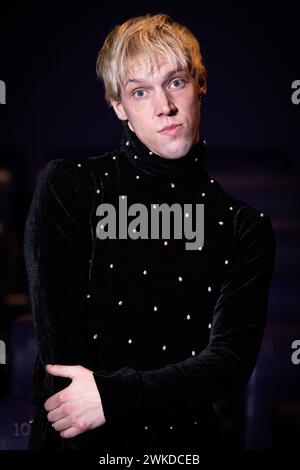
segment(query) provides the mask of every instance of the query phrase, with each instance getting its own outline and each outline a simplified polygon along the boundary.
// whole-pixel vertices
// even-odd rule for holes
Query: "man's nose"
[[[163,115],[173,115],[177,113],[177,108],[167,91],[163,90],[162,90],[157,93],[156,100],[156,111],[158,116]]]

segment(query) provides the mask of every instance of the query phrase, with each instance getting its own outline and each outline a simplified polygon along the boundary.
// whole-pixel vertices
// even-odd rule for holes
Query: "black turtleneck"
[[[270,219],[248,205],[229,196],[214,179],[209,177],[204,167],[204,144],[202,139],[183,157],[175,160],[165,159],[150,152],[129,129],[125,127],[120,150],[74,162],[66,159],[54,160],[44,168],[38,183],[25,227],[24,248],[32,310],[37,329],[38,351],[34,380],[38,409],[31,435],[31,448],[93,448],[99,452],[115,444],[144,450],[147,444],[157,451],[168,443],[184,452],[191,444],[196,449],[213,446],[212,419],[212,402],[225,397],[244,386],[253,371],[260,345],[266,319],[268,292],[274,260],[274,236]],[[128,204],[185,203],[203,203],[205,215],[204,244],[199,250],[187,251],[182,239],[115,239],[101,240],[95,236],[95,211],[101,203],[118,204],[120,195],[128,195]],[[101,398],[107,424],[69,440],[62,438],[49,424],[44,406],[44,400],[63,388],[61,380],[45,373],[46,363],[82,365],[92,370]]]
[[[131,164],[137,169],[149,175],[156,176],[166,175],[171,176],[180,176],[203,172],[205,160],[205,141],[201,136],[200,141],[192,145],[192,146],[187,154],[179,158],[173,159],[160,156],[151,151],[145,144],[143,144],[133,131],[131,131],[126,122],[121,140],[121,150],[126,156]]]

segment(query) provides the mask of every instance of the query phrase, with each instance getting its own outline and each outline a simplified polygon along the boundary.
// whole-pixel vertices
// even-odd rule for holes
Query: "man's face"
[[[152,151],[160,156],[171,159],[179,158],[187,154],[193,144],[199,140],[200,111],[199,93],[199,87],[195,80],[187,70],[176,70],[172,64],[160,57],[149,71],[144,63],[133,61],[130,65],[130,71],[121,91],[121,101],[110,100],[117,115],[122,120],[128,120],[128,125],[141,141]]]

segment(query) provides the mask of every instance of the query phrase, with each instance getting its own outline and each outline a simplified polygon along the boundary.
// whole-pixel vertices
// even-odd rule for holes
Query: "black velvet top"
[[[205,169],[205,144],[202,139],[183,157],[174,161],[151,153],[126,126],[119,151],[75,161],[60,159],[49,162],[43,170],[37,185],[25,228],[24,248],[32,310],[37,332],[38,352],[34,377],[34,399],[38,409],[31,435],[31,448],[104,448],[104,443],[138,447],[171,445],[185,449],[191,442],[195,446],[211,446],[209,427],[214,420],[212,403],[242,388],[247,382],[253,370],[259,350],[266,320],[269,285],[274,263],[275,243],[270,218],[248,205],[229,196]],[[204,204],[204,243],[195,250],[186,250],[186,239],[177,239],[171,234],[155,239],[137,238],[141,227],[136,227],[135,238],[99,240],[95,231],[100,218],[95,212],[101,203],[113,204],[118,214],[119,199],[126,195],[127,206],[137,203],[143,203],[149,210],[158,210],[158,205],[179,203],[184,208],[182,218],[192,217],[195,204]],[[50,376],[43,371],[46,363],[81,365],[92,369],[101,396],[106,423],[98,429],[87,432],[73,439],[63,440],[49,424],[42,406],[47,397],[66,386],[70,381]]]

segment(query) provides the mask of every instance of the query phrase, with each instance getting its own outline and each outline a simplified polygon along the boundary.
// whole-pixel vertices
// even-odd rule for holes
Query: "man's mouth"
[[[159,133],[167,135],[175,135],[182,126],[181,124],[171,124],[173,125],[166,126],[162,129],[159,132]]]

